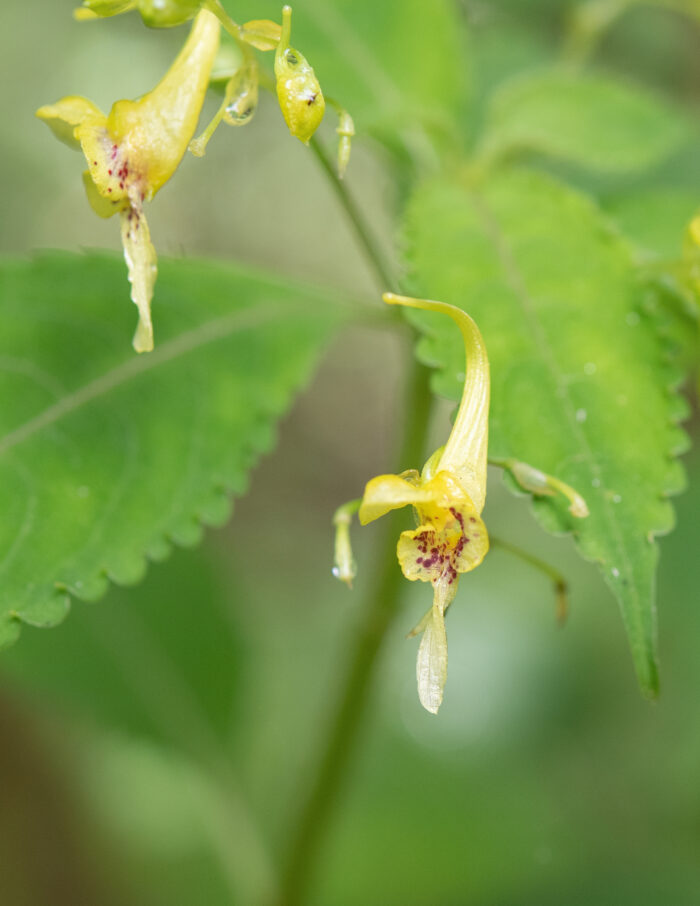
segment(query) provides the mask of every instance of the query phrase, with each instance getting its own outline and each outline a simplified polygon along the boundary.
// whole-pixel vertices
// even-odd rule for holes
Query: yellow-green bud
[[[570,503],[569,512],[577,518],[586,518],[589,514],[589,510],[585,500],[576,490],[556,477],[547,474],[525,463],[512,459],[508,459],[499,464],[510,471],[514,478],[523,489],[536,495],[545,496],[552,496],[559,493],[566,497]]]
[[[274,66],[278,99],[282,112],[291,134],[307,144],[320,124],[325,110],[325,103],[321,88],[312,68],[300,52],[289,46],[291,27],[291,7],[285,6],[283,10],[283,21],[281,37],[276,53]]]
[[[189,20],[195,16],[202,4],[199,0],[137,0],[139,12],[145,24],[150,27],[157,28],[177,26]]]

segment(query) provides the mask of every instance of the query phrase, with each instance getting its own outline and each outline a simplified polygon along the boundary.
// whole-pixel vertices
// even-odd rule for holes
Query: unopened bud
[[[291,7],[285,6],[283,10],[283,22],[280,40],[276,51],[274,68],[275,72],[277,93],[280,107],[291,134],[307,145],[320,123],[325,112],[325,103],[321,88],[312,68],[300,52],[290,46],[289,41],[291,30]]]
[[[558,493],[569,499],[569,511],[575,518],[586,518],[589,514],[589,510],[585,500],[576,490],[556,477],[547,474],[525,463],[510,458],[501,464],[509,470],[520,486],[525,490],[539,496],[553,496]]]
[[[201,0],[137,0],[138,8],[144,23],[149,27],[160,28],[177,26],[193,18],[202,6]]]
[[[258,98],[258,70],[257,63],[252,60],[235,74],[227,85],[223,119],[228,125],[239,126],[244,125],[251,121],[257,108]]]
[[[350,528],[353,516],[359,508],[360,500],[354,500],[340,507],[333,516],[333,523],[335,530],[335,543],[333,575],[352,589],[352,583],[357,573],[357,567],[352,552],[350,538]]]

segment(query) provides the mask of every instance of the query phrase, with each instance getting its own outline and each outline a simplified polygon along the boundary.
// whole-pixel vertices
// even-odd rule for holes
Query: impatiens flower
[[[274,66],[278,99],[282,112],[291,134],[307,144],[322,121],[325,110],[325,103],[322,91],[313,69],[300,52],[290,46],[291,24],[292,11],[290,6],[284,6],[282,14],[282,30],[275,56]]]
[[[444,614],[455,597],[460,575],[473,569],[481,563],[489,548],[487,531],[480,515],[485,504],[490,383],[488,358],[481,334],[473,320],[460,309],[445,303],[385,294],[383,301],[447,314],[458,324],[464,340],[467,360],[463,395],[452,431],[446,445],[431,456],[420,474],[415,469],[399,475],[384,475],[374,478],[367,484],[359,511],[360,522],[365,525],[394,509],[410,505],[416,510],[418,528],[401,533],[397,548],[398,561],[406,578],[431,583],[433,590],[433,606],[413,633],[423,632],[418,654],[417,675],[420,701],[428,711],[436,714],[442,701],[447,672],[447,647]]]
[[[157,271],[155,250],[152,245],[143,207],[173,175],[185,153],[196,128],[219,43],[219,22],[213,14],[203,10],[196,17],[186,44],[166,75],[156,87],[137,101],[123,100],[116,102],[107,116],[83,97],[66,97],[55,104],[42,107],[36,112],[61,140],[84,153],[88,165],[84,181],[89,201],[98,216],[107,217],[120,213],[124,254],[132,287],[131,296],[139,311],[139,321],[133,344],[137,352],[149,351],[154,347],[150,308]]]

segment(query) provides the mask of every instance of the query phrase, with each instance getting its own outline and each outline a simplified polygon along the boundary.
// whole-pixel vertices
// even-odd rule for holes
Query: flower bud
[[[566,497],[570,504],[569,511],[575,518],[586,518],[589,514],[588,507],[583,497],[573,488],[556,477],[547,474],[525,463],[510,458],[498,464],[509,470],[520,486],[525,490],[540,496],[552,496],[559,493]]]
[[[283,21],[281,37],[276,53],[274,66],[278,99],[285,120],[292,135],[307,145],[322,120],[325,109],[325,103],[321,88],[312,68],[303,56],[289,45],[291,26],[291,7],[285,6],[283,10]]]
[[[138,8],[144,23],[149,27],[157,28],[172,27],[182,24],[195,16],[202,4],[199,0],[137,0]]]
[[[332,571],[334,576],[352,588],[352,582],[357,573],[357,567],[352,552],[350,538],[350,528],[353,515],[358,511],[360,500],[354,500],[340,507],[333,516],[333,523],[335,530],[335,541],[334,564]]]
[[[239,126],[247,124],[253,117],[257,108],[258,98],[258,67],[255,61],[251,60],[248,64],[242,67],[231,79],[227,85],[223,119],[228,125]]]

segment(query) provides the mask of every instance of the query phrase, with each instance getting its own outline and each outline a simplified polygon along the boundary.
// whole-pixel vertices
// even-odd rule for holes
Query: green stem
[[[565,578],[555,567],[515,545],[490,534],[490,547],[499,548],[528,564],[547,576],[553,583],[556,602],[557,621],[561,624],[565,623],[568,613],[568,584]]]
[[[383,641],[398,611],[404,580],[396,560],[396,545],[401,526],[400,515],[395,512],[384,527],[374,578],[358,631],[351,651],[344,682],[322,746],[315,778],[295,822],[282,878],[280,906],[300,906],[305,900],[318,858],[320,846],[339,800],[359,739],[359,735]],[[398,465],[401,470],[422,461],[431,405],[427,369],[414,360],[411,347],[411,372],[406,391],[403,439]]]
[[[393,289],[395,282],[390,269],[379,251],[371,230],[343,181],[339,179],[332,161],[318,139],[314,136],[310,141],[310,147],[328,178],[352,225],[381,290]]]

